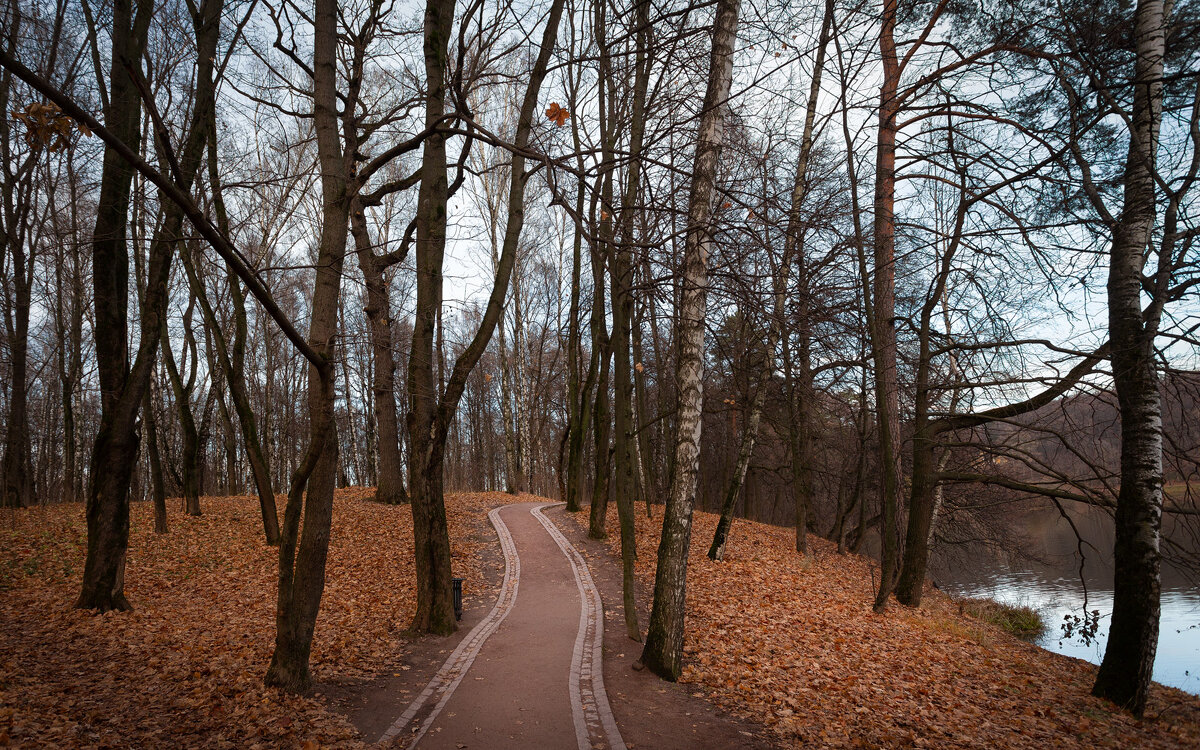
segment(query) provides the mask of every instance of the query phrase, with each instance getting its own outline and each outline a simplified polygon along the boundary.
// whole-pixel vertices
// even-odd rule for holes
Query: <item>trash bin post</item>
[[[462,590],[463,578],[457,577],[452,578],[453,588],[453,603],[456,620],[462,620]]]

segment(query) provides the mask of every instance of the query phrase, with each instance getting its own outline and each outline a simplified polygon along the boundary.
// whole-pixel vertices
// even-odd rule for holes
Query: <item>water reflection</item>
[[[1083,588],[1078,577],[1048,579],[1031,570],[981,572],[976,582],[948,582],[941,587],[955,597],[986,597],[1013,604],[1025,604],[1039,610],[1050,628],[1038,643],[1049,650],[1098,664],[1103,655],[1112,607],[1112,590],[1088,587],[1086,611],[1099,610],[1101,615],[1098,637],[1088,646],[1077,638],[1063,639],[1061,625],[1066,614],[1079,615],[1085,608]],[[1200,594],[1193,588],[1163,590],[1161,602],[1160,634],[1154,672],[1154,680],[1200,695]]]
[[[1052,651],[1096,663],[1103,657],[1112,607],[1111,560],[1103,552],[1112,548],[1110,520],[1101,516],[1082,514],[1074,519],[1094,547],[1087,547],[1082,581],[1086,581],[1086,611],[1100,610],[1099,633],[1091,645],[1063,637],[1061,626],[1066,615],[1081,615],[1085,609],[1085,585],[1081,582],[1078,545],[1071,527],[1056,515],[1034,512],[1021,519],[1037,560],[1010,561],[993,554],[976,553],[935,560],[932,572],[939,586],[953,597],[988,597],[1002,602],[1030,606],[1040,611],[1049,628],[1038,644]],[[1154,680],[1200,695],[1200,591],[1187,576],[1165,565],[1163,572],[1160,633],[1154,672]]]

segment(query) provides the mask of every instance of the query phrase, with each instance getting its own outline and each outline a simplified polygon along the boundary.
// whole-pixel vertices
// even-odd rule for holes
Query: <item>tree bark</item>
[[[55,331],[59,344],[56,356],[63,421],[63,482],[61,496],[67,503],[80,500],[77,458],[77,435],[75,405],[75,394],[82,363],[82,318],[83,292],[79,269],[79,250],[76,243],[63,243],[54,270],[56,293],[53,306]],[[68,175],[68,199],[70,203],[68,225],[72,227],[80,226],[77,210],[77,179],[74,175],[72,153],[66,155]],[[59,212],[54,197],[50,195],[52,216]]]
[[[448,193],[445,134],[436,128],[445,110],[445,63],[454,10],[453,0],[429,0],[426,7],[424,34],[426,127],[432,129],[423,149],[416,229],[417,303],[409,368],[410,483],[414,524],[414,550],[417,579],[417,607],[411,630],[448,635],[457,628],[453,610],[449,541],[443,493],[443,460],[448,434],[469,376],[493,336],[508,290],[524,220],[524,196],[527,179],[524,151],[531,136],[538,95],[556,39],[564,0],[553,1],[521,107],[513,143],[508,214],[503,243],[492,291],[476,334],[454,363],[443,392],[442,378],[435,379],[435,335],[442,305],[442,269],[446,240]]]
[[[518,494],[528,491],[532,468],[530,460],[531,436],[528,409],[528,379],[526,369],[528,353],[525,325],[525,310],[521,307],[524,301],[519,253],[514,263],[511,283],[513,311],[513,340],[507,361],[511,382],[513,413],[513,432],[515,440],[515,469],[511,494]]]
[[[921,308],[918,332],[918,349],[914,404],[912,451],[912,470],[908,525],[900,574],[896,589],[897,600],[908,606],[919,606],[922,597],[933,529],[937,488],[937,464],[935,457],[937,431],[930,418],[931,402],[934,398],[932,376],[932,318],[936,307],[942,301],[962,235],[968,207],[965,194],[961,194],[956,209],[951,239],[940,260],[934,287]],[[950,337],[950,322],[947,317],[941,335]],[[948,140],[953,138],[952,126],[947,122]],[[952,412],[958,399],[953,399],[951,405]],[[953,140],[948,145],[953,150]]]
[[[245,295],[240,282],[232,269],[228,270],[228,280],[232,303],[234,321],[234,337],[231,348],[208,299],[203,282],[192,266],[185,264],[192,290],[201,306],[202,314],[211,330],[219,361],[225,375],[234,409],[237,414],[247,460],[250,465],[252,477],[259,500],[266,542],[273,547],[279,544],[280,532],[276,502],[268,457],[258,433],[257,419],[251,405],[245,377],[245,351],[248,332]],[[230,230],[218,167],[217,136],[214,112],[209,125],[208,169],[209,185],[217,227],[223,236],[230,237]]]
[[[612,58],[608,36],[608,4],[601,1],[593,3],[593,33],[597,47],[597,67],[599,74],[596,97],[600,132],[600,159],[597,178],[600,183],[599,204],[593,192],[592,216],[598,215],[595,239],[591,241],[593,284],[593,303],[591,323],[592,346],[599,354],[599,368],[592,411],[594,454],[594,471],[589,520],[589,537],[596,539],[605,538],[608,505],[612,488],[611,465],[617,447],[612,440],[612,406],[609,389],[613,344],[605,319],[605,270],[613,260],[615,193],[614,186],[616,165],[615,154],[618,129],[616,113],[617,79],[612,70]],[[616,310],[617,301],[609,295],[615,321],[619,314]],[[615,324],[611,335],[616,335]]]
[[[93,244],[93,277],[95,304],[95,342],[101,393],[101,424],[93,447],[87,508],[88,547],[78,607],[105,610],[130,608],[123,591],[124,566],[128,544],[130,484],[138,447],[137,416],[157,353],[165,314],[172,247],[180,235],[184,209],[173,202],[164,207],[163,222],[151,246],[146,291],[141,308],[141,333],[138,354],[131,369],[128,358],[127,316],[128,251],[126,238],[129,191],[134,167],[110,146],[105,151]],[[136,19],[127,0],[116,0],[113,12],[113,54],[106,122],[111,133],[135,152],[140,138],[140,98],[132,76],[139,70],[153,4],[140,0]],[[206,0],[193,20],[197,32],[198,52],[195,105],[190,129],[178,161],[177,189],[189,192],[206,140],[207,110],[213,106],[213,66],[223,1]]]
[[[0,281],[6,282],[4,320],[8,342],[11,378],[2,471],[0,469],[0,506],[27,507],[36,503],[28,406],[28,360],[30,317],[36,257],[36,243],[28,242],[30,214],[33,208],[34,170],[43,151],[41,145],[31,144],[22,158],[13,151],[11,121],[6,116],[0,124],[0,157],[3,161],[0,188],[3,204],[0,213],[0,234],[5,239],[0,251],[9,256],[10,264],[0,261]],[[7,9],[7,36],[4,43],[9,55],[18,54],[23,8],[10,5]],[[0,112],[7,113],[12,109],[10,99],[13,77],[11,71],[4,71],[0,77]],[[60,26],[56,23],[49,53],[52,68]],[[6,265],[11,266],[11,277],[6,272]],[[11,278],[12,298],[7,286]]]
[[[899,494],[901,490],[900,440],[895,319],[895,225],[894,221],[896,140],[899,108],[898,89],[900,70],[894,38],[897,14],[897,0],[884,0],[880,28],[880,49],[883,78],[880,99],[877,139],[874,208],[874,277],[872,283],[873,309],[870,325],[875,373],[875,389],[881,470],[880,497],[882,511],[881,532],[881,580],[874,605],[876,612],[885,609],[895,584],[899,544],[897,527]]]
[[[200,491],[199,480],[199,449],[200,441],[193,411],[190,403],[195,377],[190,375],[186,384],[175,361],[171,346],[168,327],[163,325],[161,331],[162,357],[175,399],[180,425],[182,493],[186,515],[197,517],[201,515],[199,500]],[[185,354],[194,342],[193,335],[186,319],[184,348]],[[189,304],[188,318],[192,308]]]
[[[1136,54],[1133,109],[1130,127],[1130,142],[1125,168],[1123,211],[1114,229],[1107,286],[1112,367],[1121,418],[1120,484],[1115,521],[1114,582],[1113,613],[1105,652],[1092,693],[1112,701],[1140,717],[1144,712],[1152,676],[1158,638],[1160,610],[1160,541],[1163,479],[1161,407],[1154,348],[1158,318],[1143,314],[1142,304],[1144,259],[1155,225],[1155,168],[1162,113],[1166,19],[1163,0],[1138,0],[1134,23]]]
[[[437,409],[440,386],[435,379],[435,358],[436,328],[442,302],[442,264],[445,249],[448,193],[446,135],[436,129],[424,141],[416,222],[416,270],[417,300],[409,363],[408,381],[410,405],[407,417],[410,437],[409,474],[414,530],[415,567],[417,576],[417,609],[410,628],[415,631],[448,634],[456,629],[452,605],[450,551],[443,496],[442,459],[444,447],[437,443]],[[427,0],[424,20],[425,104],[425,127],[436,126],[445,111],[445,69],[454,11],[454,0]]]
[[[589,396],[596,365],[594,346],[586,381],[581,382],[581,365],[580,296],[583,233],[581,217],[574,231],[572,255],[571,288],[568,316],[568,406],[569,411],[567,432],[568,450],[565,500],[567,512],[579,512],[582,508],[581,500],[583,477],[583,464],[586,434],[591,415]],[[576,216],[582,217],[585,186],[581,180],[578,188],[576,200]],[[578,142],[578,129],[573,126],[575,137]]]
[[[648,633],[641,660],[648,669],[666,680],[677,681],[682,669],[687,561],[698,478],[703,396],[703,363],[708,251],[712,239],[711,218],[717,163],[722,145],[725,109],[732,82],[733,51],[736,42],[740,0],[718,0],[707,89],[701,113],[693,167],[677,329],[679,348],[676,378],[680,392],[674,467],[658,553],[654,594]]]
[[[151,385],[146,389],[142,407],[145,426],[145,438],[150,468],[152,499],[154,511],[155,533],[163,534],[168,533],[166,498],[161,461],[158,445],[157,420],[153,408],[153,376]]]
[[[732,523],[733,511],[748,470],[761,420],[767,389],[771,381],[773,367],[768,363],[765,369],[765,375],[754,394],[744,430],[734,471],[728,486],[721,510],[721,514],[708,553],[710,559],[716,561],[723,560],[729,533]],[[773,351],[773,346],[769,343],[767,351]]]
[[[632,351],[634,364],[634,395],[635,413],[637,462],[640,469],[640,491],[646,506],[647,517],[652,517],[652,504],[658,492],[658,480],[649,426],[653,421],[649,415],[647,405],[647,394],[642,335],[645,312],[645,305],[635,314],[632,332]],[[647,305],[653,305],[652,296]]]
[[[28,349],[33,263],[33,256],[26,254],[23,233],[10,225],[6,228],[17,237],[10,237],[6,248],[12,260],[13,298],[11,326],[9,333],[10,365],[12,377],[7,425],[7,438],[4,449],[4,479],[1,505],[14,508],[32,506],[35,501],[28,408]]]
[[[777,316],[781,326],[784,313],[783,295],[787,293],[787,278],[793,263],[798,271],[798,332],[798,349],[796,361],[792,359],[790,341],[784,338],[785,385],[790,419],[789,432],[793,488],[795,535],[794,550],[802,555],[807,553],[807,536],[808,518],[814,490],[811,423],[811,403],[814,393],[811,360],[811,333],[812,327],[811,280],[805,255],[805,227],[802,211],[809,187],[807,171],[813,147],[816,114],[826,51],[830,38],[835,9],[832,0],[826,0],[814,63],[814,70],[808,97],[804,127],[791,198],[781,270],[783,285],[775,290]],[[777,339],[784,339],[780,330]]]
[[[321,365],[310,363],[308,370],[309,441],[307,451],[292,478],[280,541],[275,648],[264,682],[291,692],[303,692],[310,685],[309,659],[313,634],[323,592],[337,469],[337,441],[334,411],[336,369],[333,360],[340,292],[349,221],[348,177],[353,169],[354,143],[344,153],[338,131],[337,71],[338,13],[336,0],[316,0],[313,19],[314,39],[314,120],[321,173],[322,219],[308,337],[309,344],[321,357]],[[303,513],[303,532],[299,527]]]
[[[395,395],[395,373],[396,367],[392,344],[390,300],[382,263],[372,249],[363,207],[357,200],[351,210],[351,229],[360,266],[363,272],[366,289],[366,303],[365,312],[369,324],[374,367],[372,386],[375,400],[378,464],[376,500],[386,504],[403,504],[409,501],[403,478],[403,460],[400,449],[398,411]]]
[[[225,457],[224,478],[221,491],[225,496],[233,496],[241,494],[241,485],[239,481],[237,443],[233,421],[225,395],[229,388],[224,372],[217,362],[211,331],[206,329],[206,360],[210,370],[212,381],[212,393],[216,401],[221,430],[221,445]]]
[[[1095,369],[1109,349],[1107,345],[1088,355],[1057,382],[1030,398],[977,413],[958,414],[933,420],[930,416],[931,395],[938,386],[930,382],[931,348],[929,316],[941,293],[939,289],[922,312],[914,410],[913,458],[909,515],[903,562],[896,589],[897,600],[908,606],[919,606],[927,571],[930,547],[941,497],[939,480],[946,458],[944,453],[940,459],[936,456],[938,435],[955,429],[972,427],[1033,412],[1057,399]],[[954,253],[948,252],[946,263],[947,272]],[[956,400],[951,403],[951,412],[955,408]],[[949,331],[948,320],[943,327]]]
[[[592,418],[593,401],[591,396],[599,370],[599,351],[593,338],[586,375],[581,377],[581,294],[582,250],[584,239],[585,200],[588,186],[584,180],[579,180],[576,191],[572,256],[571,287],[568,330],[568,397],[569,403],[567,476],[566,481],[566,507],[569,512],[577,512],[582,509],[583,486],[585,478],[584,461],[587,450],[586,439]],[[581,175],[586,170],[578,117],[571,118],[572,140],[576,156],[576,166]],[[579,79],[569,72],[567,78],[570,107],[576,112],[579,108]],[[593,303],[590,324],[594,333],[596,325],[596,311]]]
[[[605,300],[603,271],[605,263],[594,249],[592,261],[593,269],[592,345],[597,359],[598,371],[591,414],[595,470],[589,510],[589,537],[593,539],[603,539],[607,537],[606,522],[609,494],[610,418],[609,379],[611,356],[608,335],[604,319]]]
[[[514,418],[513,397],[513,380],[505,330],[505,316],[502,311],[497,327],[498,364],[500,369],[501,415],[503,427],[505,462],[505,486],[507,494],[518,495],[523,491],[522,467],[519,452],[516,422]]]
[[[638,0],[635,23],[637,28],[633,101],[630,124],[629,159],[616,242],[610,244],[610,274],[613,311],[613,336],[612,343],[615,379],[614,450],[615,495],[621,536],[624,612],[627,634],[632,640],[641,641],[636,605],[634,566],[636,561],[635,508],[638,467],[636,462],[633,369],[631,360],[633,304],[632,279],[633,270],[632,253],[634,219],[641,178],[641,161],[645,124],[645,105],[651,65],[648,48],[649,26],[649,0]]]

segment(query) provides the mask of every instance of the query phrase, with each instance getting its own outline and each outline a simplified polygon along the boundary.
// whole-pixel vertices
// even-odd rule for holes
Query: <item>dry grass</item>
[[[960,613],[991,623],[1007,633],[1023,640],[1033,642],[1046,632],[1047,626],[1040,613],[1035,609],[1027,605],[1007,603],[988,598],[963,598],[955,601]]]

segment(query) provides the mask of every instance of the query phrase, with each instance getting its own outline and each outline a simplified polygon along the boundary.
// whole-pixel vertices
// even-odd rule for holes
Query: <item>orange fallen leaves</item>
[[[871,562],[856,555],[839,555],[828,541],[809,536],[810,556],[805,563],[793,553],[794,531],[738,520],[734,524],[723,563],[708,560],[706,553],[718,516],[699,512],[695,515],[688,575],[688,612],[683,682],[726,709],[772,728],[787,743],[799,747],[824,747],[1153,748],[1200,747],[1200,698],[1156,684],[1145,721],[1139,721],[1089,694],[1096,668],[1088,663],[1054,654],[1012,637],[989,624],[963,616],[944,594],[931,590],[918,611],[894,603],[884,615],[872,614]],[[639,593],[652,593],[661,515],[653,519],[637,514]],[[619,535],[611,512],[608,545],[615,558],[619,553]],[[586,528],[587,513],[580,513],[575,520]]]
[[[87,746],[291,748],[361,747],[361,738],[344,717],[329,710],[320,698],[322,682],[343,682],[377,675],[406,649],[402,636],[415,609],[410,508],[372,503],[373,489],[338,490],[324,594],[310,661],[316,686],[312,697],[289,696],[261,685],[273,645],[277,551],[261,542],[261,522],[255,497],[202,498],[203,517],[193,518],[172,511],[168,535],[154,535],[151,507],[141,502],[133,506],[125,589],[135,611],[100,615],[73,609],[87,539],[82,505],[68,504],[4,513],[0,524],[0,737],[29,746],[83,747]],[[487,590],[478,552],[496,546],[484,509],[510,501],[507,495],[480,494],[446,497],[456,575],[464,576],[467,601]]]

